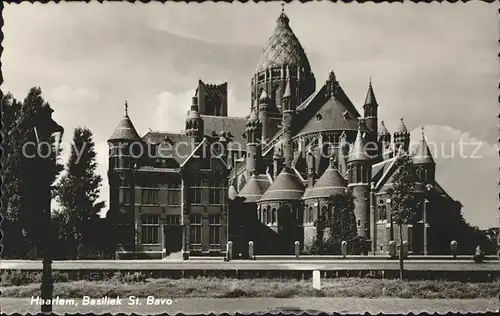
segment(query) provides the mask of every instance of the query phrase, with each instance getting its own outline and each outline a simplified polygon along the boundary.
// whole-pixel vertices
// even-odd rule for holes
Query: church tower
[[[111,219],[113,224],[121,225],[124,230],[115,232],[118,243],[125,247],[134,245],[135,241],[134,236],[126,233],[126,229],[133,230],[135,211],[134,207],[135,196],[133,171],[138,160],[138,153],[132,151],[142,149],[138,144],[143,145],[142,141],[135,128],[128,114],[128,105],[125,101],[125,114],[119,123],[112,135],[108,140],[109,152],[109,157],[108,178],[110,190],[109,205],[110,210],[106,216]]]
[[[372,83],[370,78],[369,86],[363,107],[364,111],[364,119],[366,126],[369,130],[366,140],[373,143],[373,144],[377,144],[377,140],[378,110],[378,104],[373,91]],[[372,159],[376,160],[379,156],[379,149],[374,146],[368,146],[372,150],[368,154]]]
[[[299,105],[302,102],[314,92],[316,88],[315,78],[308,59],[302,46],[292,30],[289,23],[289,18],[283,9],[277,20],[276,26],[263,51],[263,55],[258,65],[254,76],[251,81],[251,108],[258,108],[259,97],[264,90],[267,93],[269,98],[268,109],[269,115],[282,113],[283,104],[282,103],[288,78],[294,88],[294,96]],[[269,132],[267,137],[271,137],[273,133]],[[289,68],[289,75],[286,73]]]
[[[371,176],[371,160],[365,150],[365,142],[362,136],[361,127],[361,122],[358,125],[358,130],[356,139],[351,150],[347,164],[348,172],[348,187],[352,189],[352,193],[355,200],[355,205],[354,212],[356,219],[357,232],[359,236],[368,238],[370,236],[369,229],[369,205],[370,207],[369,199]]]
[[[380,153],[381,160],[387,160],[393,157],[391,139],[391,135],[387,129],[384,122],[382,120],[378,129],[378,144],[380,149]]]
[[[429,149],[428,145],[425,139],[424,132],[424,128],[422,125],[421,139],[416,148],[413,158],[413,164],[415,165],[417,174],[421,180],[425,184],[433,184],[435,181],[435,168],[436,164]]]
[[[204,134],[204,128],[203,119],[200,117],[198,109],[198,94],[192,97],[192,104],[185,123],[185,132],[187,136],[189,136],[194,145],[200,143],[203,138]]]
[[[285,167],[287,168],[291,168],[293,157],[292,131],[293,119],[296,107],[296,100],[294,90],[291,86],[291,80],[290,80],[288,68],[287,67],[287,72],[288,78],[283,98],[282,129],[283,127],[283,151]]]
[[[403,118],[400,119],[400,123],[399,125],[394,133],[394,141],[395,153],[398,153],[401,148],[404,152],[408,153],[409,149],[410,137],[410,133],[409,133],[403,120]]]
[[[258,174],[262,171],[261,168],[261,162],[262,156],[261,149],[262,127],[262,123],[259,119],[257,115],[255,110],[251,112],[251,113],[246,123],[246,131],[247,143],[246,148],[247,152],[246,165],[248,175],[252,175],[253,173]]]
[[[269,98],[265,90],[262,90],[262,92],[259,99],[259,107],[258,111],[259,115],[259,118],[262,124],[262,141],[265,142],[267,141],[269,136],[267,132],[268,118],[268,108]]]

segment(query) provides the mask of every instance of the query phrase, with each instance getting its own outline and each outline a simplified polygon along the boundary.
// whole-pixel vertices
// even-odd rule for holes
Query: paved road
[[[191,260],[187,261],[177,260],[94,260],[53,261],[53,270],[77,270],[81,269],[90,270],[186,270],[294,270],[304,271],[319,270],[325,271],[332,270],[399,270],[398,260],[379,260],[330,260],[326,261],[318,260],[311,261],[295,260],[259,261],[237,260],[228,262],[211,260]],[[477,264],[472,261],[456,260],[410,260],[405,262],[405,270],[432,271],[500,271],[500,260],[495,260]],[[36,270],[42,270],[42,262],[25,260],[1,260],[0,265],[0,270],[13,269]]]
[[[141,305],[128,306],[124,299],[122,306],[82,306],[82,300],[76,300],[77,306],[54,306],[54,313],[118,313],[155,314],[165,312],[171,314],[180,313],[191,314],[202,313],[207,314],[211,312],[218,313],[226,312],[231,313],[241,312],[246,313],[273,312],[286,311],[287,313],[300,312],[317,313],[321,312],[362,313],[367,312],[374,314],[381,312],[397,314],[401,313],[405,314],[411,312],[415,313],[424,312],[432,313],[463,312],[474,312],[499,311],[500,305],[497,299],[440,300],[383,298],[377,299],[353,298],[314,298],[288,298],[284,299],[274,298],[246,298],[224,299],[210,299],[198,298],[174,300],[171,305],[146,305],[146,299],[140,299]],[[8,314],[16,312],[22,314],[39,312],[40,306],[30,304],[30,299],[6,298],[0,298],[0,304],[1,312]]]

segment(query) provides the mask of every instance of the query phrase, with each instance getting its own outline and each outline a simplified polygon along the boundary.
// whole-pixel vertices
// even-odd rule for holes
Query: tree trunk
[[[400,275],[400,279],[403,280],[404,276],[403,256],[403,238],[402,225],[399,225],[399,247],[399,261]]]

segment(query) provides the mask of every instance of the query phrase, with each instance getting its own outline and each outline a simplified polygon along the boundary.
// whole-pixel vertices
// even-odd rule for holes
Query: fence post
[[[452,240],[450,243],[451,251],[451,253],[454,259],[455,258],[457,257],[457,253],[458,245],[456,240]]]
[[[391,240],[389,243],[389,255],[391,258],[391,259],[395,258],[396,254],[396,247],[395,242]]]
[[[345,240],[341,242],[341,249],[342,257],[345,258],[346,258],[347,254],[347,243]]]
[[[318,270],[314,270],[313,273],[313,279],[312,277],[313,284],[313,288],[317,290],[321,290],[321,282],[320,271]]]
[[[254,254],[254,243],[253,241],[249,241],[248,246],[248,255],[250,260],[254,260],[255,259]]]
[[[298,259],[299,259],[300,253],[300,243],[299,241],[295,241],[294,246],[295,258]]]
[[[233,245],[232,241],[228,241],[226,248],[226,261],[228,261],[232,260],[232,251]]]
[[[404,259],[408,258],[408,254],[409,246],[408,241],[403,241],[403,257]]]

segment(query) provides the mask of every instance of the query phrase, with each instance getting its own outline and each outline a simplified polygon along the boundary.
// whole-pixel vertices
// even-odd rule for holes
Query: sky
[[[124,101],[129,103],[129,115],[141,136],[151,130],[179,132],[183,127],[190,100],[199,79],[209,83],[229,82],[229,116],[245,116],[249,113],[250,82],[281,9],[280,3],[241,4],[213,3],[105,3],[5,4],[2,67],[4,81],[1,91],[9,91],[22,100],[32,86],[41,86],[44,97],[55,111],[52,117],[67,130],[63,140],[70,144],[74,127],[88,127],[94,134],[98,155],[98,172],[104,178],[100,197],[107,202],[109,196],[107,181],[107,141],[124,113]],[[469,3],[339,4],[315,2],[304,4],[298,2],[284,5],[290,24],[308,55],[319,89],[332,69],[343,88],[361,113],[370,75],[379,107],[379,115],[391,133],[403,116],[414,142],[420,138],[420,126],[424,125],[427,140],[441,148],[435,155],[437,180],[452,197],[462,202],[464,216],[468,222],[481,228],[500,226],[498,207],[498,168],[497,83],[499,70],[497,59],[498,20],[495,5],[479,2]],[[69,156],[69,150],[64,149],[63,160]]]

